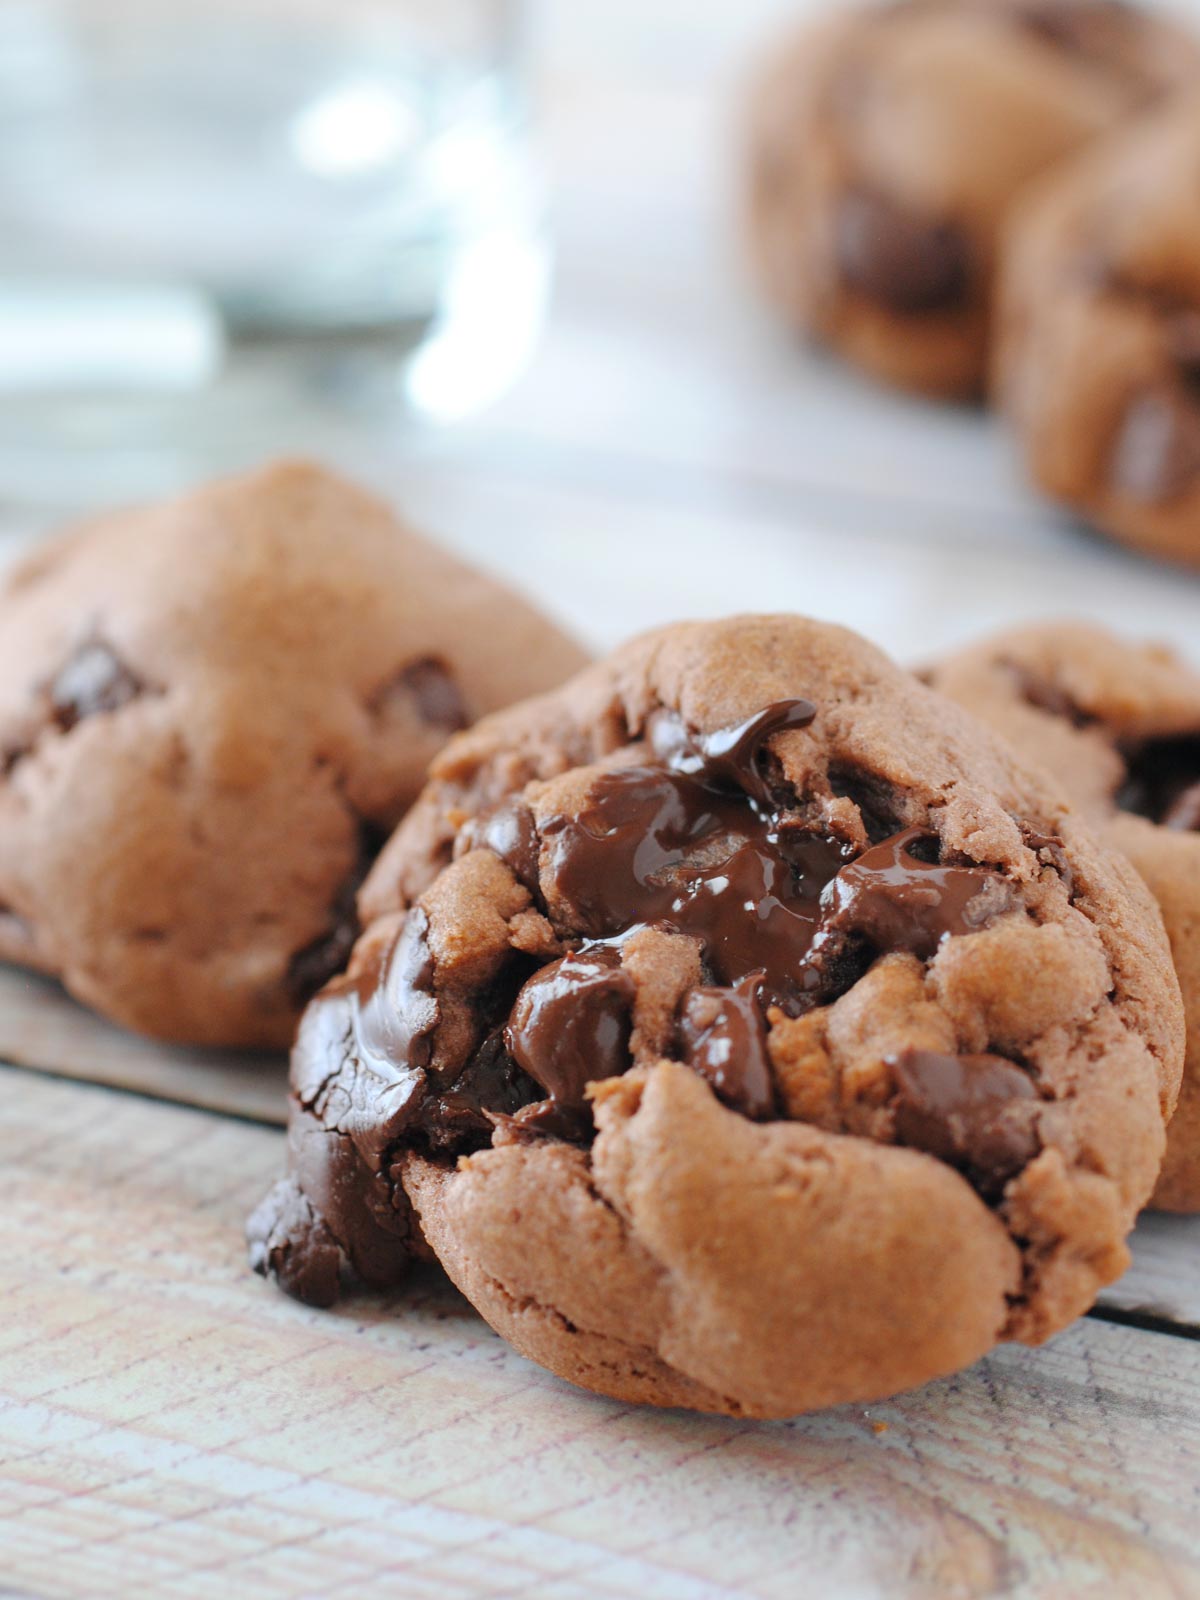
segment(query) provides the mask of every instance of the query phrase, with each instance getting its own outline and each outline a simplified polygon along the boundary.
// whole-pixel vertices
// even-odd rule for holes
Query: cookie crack
[[[632,1359],[624,1369],[637,1379],[653,1378],[653,1374],[638,1369],[637,1361],[649,1362],[672,1376],[689,1390],[735,1415],[742,1415],[746,1407],[734,1397],[712,1389],[669,1361],[658,1346],[632,1340],[615,1333],[575,1323],[558,1308],[527,1292],[518,1293],[493,1274],[480,1269],[480,1275],[489,1289],[504,1305],[509,1314],[517,1317],[533,1313],[547,1320],[570,1338],[582,1337],[601,1341],[604,1346],[626,1353]],[[618,1363],[593,1355],[594,1364],[613,1370],[622,1370]]]

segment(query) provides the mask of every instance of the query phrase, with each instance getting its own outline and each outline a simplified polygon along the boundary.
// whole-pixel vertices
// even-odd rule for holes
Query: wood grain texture
[[[668,1600],[985,1600],[1200,1600],[1200,1341],[1084,1320],[1039,1352],[1007,1347],[961,1376],[882,1405],[770,1425],[638,1411],[574,1392],[511,1353],[435,1275],[390,1301],[356,1300],[325,1316],[292,1304],[246,1273],[241,1220],[280,1168],[278,1131],[138,1097],[189,1101],[267,1123],[282,1115],[282,1071],[215,1053],[168,1052],[105,1027],[46,985],[0,969],[0,1058],[116,1085],[134,1095],[0,1069],[0,1598],[275,1600],[348,1595]],[[277,424],[244,441],[245,460],[302,445],[381,488],[454,548],[530,592],[599,649],[663,620],[774,606],[850,623],[905,659],[952,646],[979,629],[1072,611],[1193,649],[1200,582],[1101,544],[1027,492],[997,422],[980,412],[926,405],[881,391],[778,334],[747,293],[732,201],[736,89],[752,45],[800,0],[745,0],[737,6],[679,0],[537,0],[545,52],[543,125],[554,167],[558,278],[545,344],[526,379],[488,415],[449,433],[397,433],[392,417]],[[1148,1217],[1138,1228],[1133,1271],[1104,1297],[1109,1306],[1200,1330],[1200,1220]],[[147,492],[208,474],[212,460],[201,449],[154,465]],[[55,462],[44,486],[47,507],[78,482]],[[32,524],[10,515],[0,527],[15,542]]]
[[[1123,1278],[1104,1292],[1099,1301],[1103,1306],[1139,1316],[1161,1320],[1200,1334],[1200,1217],[1145,1213],[1140,1219],[1130,1242],[1134,1262]]]
[[[137,1594],[189,1597],[346,1595],[364,1589],[449,1600],[531,1594],[561,1600],[622,1596],[693,1600],[740,1596],[934,1597],[1045,1596],[1189,1600],[1200,1595],[1200,1343],[1083,1322],[1040,1351],[1006,1348],[961,1376],[867,1410],[848,1407],[788,1424],[749,1423],[632,1409],[576,1392],[513,1355],[437,1277],[390,1301],[355,1300],[329,1315],[294,1306],[246,1272],[239,1236],[241,1217],[278,1170],[280,1135],[210,1115],[4,1070],[0,1089],[0,1593],[93,1600]]]

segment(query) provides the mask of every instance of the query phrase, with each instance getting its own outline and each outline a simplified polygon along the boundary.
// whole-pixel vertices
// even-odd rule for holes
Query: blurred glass
[[[130,467],[141,489],[148,455],[167,445],[216,464],[276,448],[302,446],[321,409],[404,407],[449,418],[488,402],[519,369],[535,336],[545,278],[538,201],[527,153],[518,7],[513,0],[0,0],[0,493],[49,452],[86,451],[108,482]]]

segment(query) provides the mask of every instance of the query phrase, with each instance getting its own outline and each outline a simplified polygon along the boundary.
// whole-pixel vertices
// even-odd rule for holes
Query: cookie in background
[[[1096,146],[1046,179],[1016,212],[1011,225],[998,305],[995,385],[997,402],[1015,431],[1019,453],[1033,482],[1109,534],[1146,553],[1200,565],[1200,95],[1189,95]]]
[[[751,91],[746,210],[752,255],[764,293],[784,319],[887,382],[933,395],[971,398],[983,392],[987,377],[998,250],[1009,211],[1029,182],[1097,137],[1181,86],[1200,83],[1200,43],[1178,24],[1118,0],[895,0],[889,3],[839,9],[779,44]]]
[[[582,652],[527,602],[410,531],[383,503],[315,466],[297,462],[212,485],[171,502],[105,516],[37,549],[8,575],[0,592],[0,958],[52,974],[87,1005],[132,1029],[179,1043],[283,1047],[305,1000],[344,964],[356,933],[355,893],[375,854],[421,788],[427,764],[449,737],[484,713],[554,685],[582,663]]]
[[[998,730],[1022,753],[1057,777],[1078,807],[1132,861],[1160,904],[1181,985],[1188,1027],[1187,1055],[1179,1104],[1168,1127],[1166,1156],[1152,1202],[1159,1209],[1200,1212],[1200,673],[1163,646],[1133,643],[1085,623],[1054,623],[1002,633],[951,656],[925,674],[932,684]]]

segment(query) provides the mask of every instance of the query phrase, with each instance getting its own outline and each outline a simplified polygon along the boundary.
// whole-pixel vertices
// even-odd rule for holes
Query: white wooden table
[[[1134,1269],[1095,1312],[1038,1352],[1006,1347],[965,1374],[879,1406],[766,1425],[636,1410],[575,1392],[513,1355],[436,1276],[391,1301],[356,1299],[325,1315],[291,1304],[246,1273],[240,1223],[282,1162],[280,1065],[160,1051],[93,1021],[40,981],[1,972],[0,1107],[0,1597],[273,1597],[382,1595],[716,1600],[720,1597],[1200,1597],[1200,1220],[1149,1218],[1139,1228]],[[441,434],[399,438],[382,427],[329,433],[322,453],[383,489],[451,545],[525,587],[599,648],[656,621],[744,608],[792,608],[852,623],[905,657],[932,652],[981,628],[1029,616],[1081,613],[1199,651],[1200,582],[1105,546],[1021,489],[1001,434],[986,416],[891,397],[780,339],[745,295],[730,197],[730,98],[748,46],[784,8],[777,0],[702,5],[676,0],[544,0],[545,128],[554,170],[560,265],[548,336],[529,376],[486,417]]]

